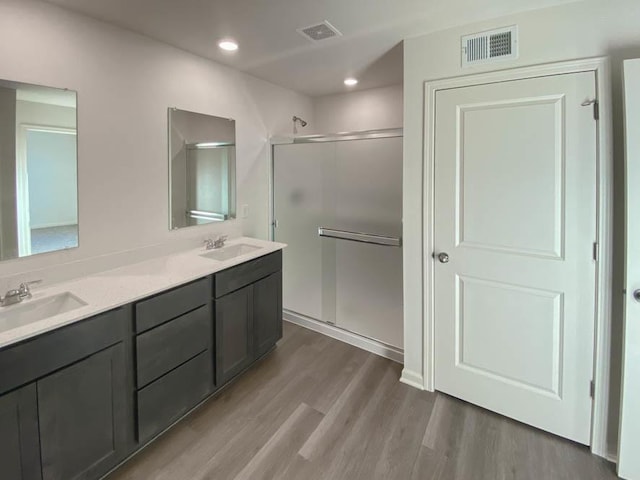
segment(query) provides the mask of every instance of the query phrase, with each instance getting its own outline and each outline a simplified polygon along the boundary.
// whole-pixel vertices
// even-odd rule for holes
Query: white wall
[[[245,234],[268,238],[268,138],[272,134],[289,132],[292,114],[298,114],[312,121],[313,112],[310,98],[141,36],[42,2],[27,0],[3,0],[0,4],[0,78],[75,90],[78,94],[80,248],[0,263],[0,291],[19,278],[63,278],[69,270],[59,265],[90,259],[103,266],[143,256],[172,245],[197,245],[204,237],[218,233]],[[168,231],[168,180],[167,107],[173,107],[237,119],[238,204],[250,206],[250,218],[227,223]],[[137,249],[139,255],[124,254]],[[118,252],[123,254],[118,257],[108,257]]]
[[[580,58],[606,55],[611,57],[614,91],[615,178],[614,287],[614,317],[611,367],[610,412],[608,450],[612,455],[616,452],[618,407],[622,284],[623,172],[621,61],[625,58],[640,57],[640,3],[636,0],[621,0],[599,1],[589,0],[470,25],[411,39],[405,40],[405,94],[404,113],[405,135],[404,184],[405,356],[405,369],[422,376],[423,347],[422,343],[423,333],[422,299],[423,293],[421,258],[430,252],[422,252],[423,211],[422,205],[424,81],[428,80],[472,74],[478,72]],[[460,37],[465,34],[514,24],[518,24],[520,56],[517,61],[496,65],[464,69],[460,68]]]
[[[392,86],[318,97],[313,100],[315,120],[311,127],[315,133],[333,133],[392,128],[400,128],[403,124],[403,88],[401,84]],[[299,133],[303,135],[307,132],[299,128]]]

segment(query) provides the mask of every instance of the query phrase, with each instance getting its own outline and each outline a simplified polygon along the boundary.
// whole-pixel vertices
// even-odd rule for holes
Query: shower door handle
[[[373,234],[332,229],[323,227],[318,227],[318,234],[320,237],[324,237],[345,240],[382,246],[401,247],[402,243],[402,239],[399,237],[391,237]]]

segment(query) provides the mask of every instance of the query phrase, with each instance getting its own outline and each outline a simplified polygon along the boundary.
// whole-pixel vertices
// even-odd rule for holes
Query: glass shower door
[[[400,246],[402,207],[402,137],[388,138],[280,145],[274,147],[274,216],[277,222],[273,239],[288,244],[283,256],[283,294],[284,308],[296,314],[332,324],[344,329],[401,349],[403,340],[402,317],[402,251]],[[388,240],[392,245],[364,243],[372,240],[384,243]],[[319,229],[325,229],[323,237]]]
[[[323,265],[322,244],[317,232],[318,226],[325,222],[329,211],[325,204],[330,196],[324,194],[327,163],[335,158],[335,145],[330,143],[320,144],[291,144],[274,146],[274,210],[277,226],[274,230],[274,240],[288,245],[283,254],[283,298],[283,305],[286,310],[314,319],[327,321],[335,316],[334,310],[323,311],[323,302],[322,273]]]
[[[389,239],[401,239],[402,232],[402,137],[337,142],[336,147],[335,177],[336,186],[333,197],[335,204],[333,228],[385,237]],[[398,246],[361,243],[347,240],[326,240],[335,244],[335,284],[336,325],[347,330],[372,338],[395,347],[402,348],[403,342],[402,271],[402,248]]]

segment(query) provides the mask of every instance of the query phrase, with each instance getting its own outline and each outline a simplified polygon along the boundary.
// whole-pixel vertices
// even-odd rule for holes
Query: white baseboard
[[[402,372],[401,379],[400,377],[400,382],[405,384],[416,388],[424,391],[424,385],[423,376],[413,371],[408,370],[405,368]]]
[[[329,324],[322,322],[285,310],[283,313],[284,320],[344,342],[401,364],[404,362],[404,354],[403,350],[351,332]]]

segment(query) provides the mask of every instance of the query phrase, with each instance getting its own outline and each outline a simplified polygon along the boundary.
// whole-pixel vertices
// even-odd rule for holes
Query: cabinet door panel
[[[249,365],[253,359],[252,349],[253,345],[252,327],[252,293],[253,287],[249,286],[217,299],[215,302],[216,308],[216,369],[217,384],[219,387]]]
[[[126,447],[127,413],[127,394],[124,345],[118,344],[83,360],[43,379],[38,382],[38,400],[43,480],[68,480],[96,478],[105,473],[120,460]]]
[[[40,480],[41,478],[36,395],[35,383],[21,389],[0,397],[0,460],[1,478],[8,480]]]
[[[261,356],[272,348],[282,336],[282,273],[278,272],[255,283],[253,297],[253,314],[255,346],[257,356]]]

